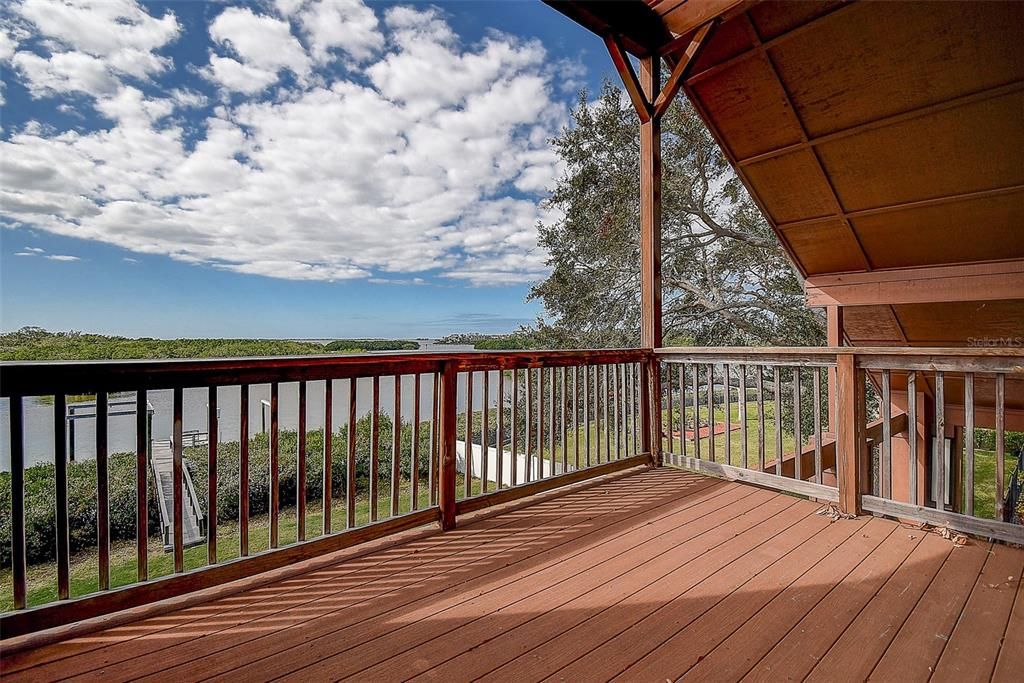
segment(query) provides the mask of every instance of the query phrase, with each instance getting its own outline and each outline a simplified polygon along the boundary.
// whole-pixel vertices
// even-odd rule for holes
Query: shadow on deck
[[[726,680],[753,679],[880,680],[975,679],[1019,680],[1024,667],[1024,550],[973,540],[961,548],[936,535],[876,517],[830,522],[811,501],[663,467],[642,471],[475,520],[447,533],[419,534],[403,543],[359,555],[349,552],[340,562],[207,602],[4,658],[4,680],[66,678],[77,675],[108,682],[149,677],[164,680],[360,679],[515,680]]]

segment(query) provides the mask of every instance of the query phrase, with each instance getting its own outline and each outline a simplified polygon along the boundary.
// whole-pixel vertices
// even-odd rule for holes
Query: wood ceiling
[[[889,305],[887,298],[865,303],[864,292],[857,294],[858,307],[846,309],[847,338],[854,344],[928,346],[969,344],[971,338],[1024,337],[1024,276],[1015,263],[1024,257],[1024,2],[839,2],[703,0],[635,0],[624,2],[550,2],[553,6],[602,35],[627,26],[630,51],[662,54],[670,62],[699,26],[716,17],[716,26],[682,86],[766,216],[796,266],[812,283],[841,274],[894,273],[902,269],[949,268],[951,286],[935,289],[935,301]],[[1007,272],[1005,286],[986,297],[986,286],[958,288],[966,264],[993,264],[989,279]]]

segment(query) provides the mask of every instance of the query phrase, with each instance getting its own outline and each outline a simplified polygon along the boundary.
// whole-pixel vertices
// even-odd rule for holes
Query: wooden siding
[[[79,677],[92,680],[267,680],[277,677],[307,681],[349,678],[361,680],[666,680],[864,679],[1016,679],[1024,665],[1024,550],[973,540],[961,548],[937,535],[875,517],[834,521],[816,513],[819,504],[745,485],[665,468],[643,471],[480,518],[446,533],[422,534],[409,541],[202,604],[37,649],[8,654],[1,662],[5,681]]]

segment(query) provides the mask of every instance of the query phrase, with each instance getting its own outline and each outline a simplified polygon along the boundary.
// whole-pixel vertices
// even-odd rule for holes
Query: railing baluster
[[[524,483],[529,483],[532,479],[532,454],[534,445],[533,438],[533,382],[531,368],[526,368],[524,371],[524,378],[526,386],[525,410],[525,456]]]
[[[279,547],[279,539],[280,492],[279,487],[279,386],[278,382],[272,382],[270,392],[270,408],[271,418],[269,451],[270,455],[269,467],[270,471],[270,539],[269,544],[271,549]]]
[[[779,366],[773,366],[774,396],[774,409],[775,413],[774,417],[776,454],[775,463],[775,473],[778,477],[782,475],[782,461],[783,453],[782,442],[783,422],[781,395],[781,375]]]
[[[307,385],[306,381],[299,381],[298,386],[298,416],[297,457],[296,503],[297,511],[297,541],[306,541],[306,490],[307,456],[306,452],[307,440],[306,430],[307,416]]]
[[[583,393],[583,403],[582,401],[584,430],[585,463],[586,467],[591,467],[591,441],[590,404],[591,399],[590,384],[591,368],[588,364],[582,367],[584,372]]]
[[[568,472],[568,442],[567,438],[568,434],[567,413],[568,390],[567,383],[567,369],[563,365],[560,369],[561,403],[561,453],[562,473]]]
[[[640,441],[641,419],[640,415],[641,397],[640,393],[641,381],[641,371],[639,363],[635,363],[631,365],[631,384],[632,388],[631,392],[632,400],[632,437],[633,441],[632,454],[635,455],[642,451]]]
[[[709,430],[708,434],[709,440],[709,458],[711,462],[716,462],[715,426],[715,414],[714,391],[714,364],[708,364],[707,369],[707,384],[708,420]]]
[[[346,528],[351,529],[356,527],[356,466],[357,444],[357,378],[353,377],[349,381],[348,421],[346,475]],[[371,438],[371,466],[376,467],[376,438]],[[376,426],[377,402],[377,396],[374,397],[373,422]],[[370,500],[372,512],[376,513],[376,498]],[[372,430],[377,430],[375,425]]]
[[[25,480],[23,398],[19,396],[13,396],[9,399],[10,405],[10,448],[11,470],[12,552],[13,601],[15,609],[25,609],[27,593],[26,579],[27,575],[27,562],[25,524]]]
[[[813,370],[813,400],[814,404],[813,408],[814,426],[814,471],[815,483],[821,484],[823,479],[822,466],[822,444],[821,395],[821,369],[816,367]]]
[[[549,386],[548,397],[549,430],[548,437],[548,455],[550,463],[549,476],[556,474],[556,435],[557,431],[556,414],[556,402],[557,380],[554,367],[548,368],[548,382]]]
[[[743,468],[749,469],[748,428],[747,389],[747,366],[742,364],[738,366],[740,376],[739,393],[740,391],[739,402],[740,435],[741,441],[741,456]]]
[[[544,479],[543,465],[545,460],[544,453],[545,437],[544,424],[545,412],[544,408],[545,386],[545,372],[543,367],[537,368],[537,434],[537,465],[536,480]]]
[[[333,475],[332,470],[333,461],[332,446],[333,380],[328,378],[325,382],[325,402],[323,452],[322,515],[322,535],[329,535],[332,530]]]
[[[595,433],[595,451],[594,460],[595,464],[600,464],[601,460],[601,433],[602,429],[601,418],[601,403],[600,399],[601,383],[600,379],[601,375],[600,366],[594,366],[594,411]]]
[[[573,390],[572,413],[572,430],[574,445],[575,467],[576,471],[580,469],[580,425],[579,421],[580,395],[579,374],[580,366],[577,365],[573,367],[573,377],[572,382]]]
[[[433,373],[432,378],[432,421],[431,425],[429,463],[428,472],[430,487],[430,505],[438,505],[438,494],[441,450],[442,446],[440,430],[441,416],[441,398],[440,394],[441,382],[441,373]]]
[[[669,453],[675,453],[675,447],[674,430],[673,426],[674,422],[673,418],[674,414],[673,385],[671,366],[667,364],[664,386],[667,397],[667,418],[655,420],[660,427],[667,423],[667,444]]]
[[[964,430],[965,444],[965,479],[964,483],[965,499],[965,513],[970,516],[974,516],[974,480],[975,442],[974,373],[965,373],[964,398],[965,422]],[[916,425],[912,421],[908,426],[908,431],[911,439],[917,441],[914,438]],[[908,383],[908,396],[910,396]]]
[[[764,473],[766,465],[766,432],[764,390],[763,366],[757,364],[756,369],[756,387],[758,407],[758,470]]]
[[[679,395],[679,420],[680,442],[680,454],[685,457],[687,456],[686,423],[685,417],[686,403],[685,397],[686,385],[686,366],[680,363],[677,371],[678,375]]]
[[[518,408],[519,388],[519,369],[512,369],[512,378],[511,413],[510,419],[511,425],[511,452],[510,475],[510,485],[514,487],[518,482],[518,456],[519,412]]]
[[[732,421],[731,418],[731,365],[727,363],[723,365],[723,387],[725,426],[724,439],[724,460],[727,465],[732,465],[731,448]]]
[[[505,372],[502,368],[497,371],[497,407],[496,442],[496,490],[502,489],[504,481],[504,450],[505,422],[504,417],[505,395],[505,387],[504,380]]]
[[[625,437],[624,438],[624,449],[622,453],[622,457],[627,457],[631,455],[632,449],[632,402],[631,367],[628,363],[621,364],[622,370],[623,396],[623,409],[624,417],[623,424]],[[660,365],[657,370],[660,372]]]
[[[489,381],[490,370],[483,370],[481,437],[481,493],[487,493],[488,489],[489,461]]]
[[[239,481],[239,532],[240,556],[244,557],[249,555],[249,415],[249,386],[244,384],[240,386],[240,442]]]
[[[401,418],[401,383],[402,379],[401,375],[394,375],[394,392],[393,437],[391,472],[391,507],[390,512],[391,516],[397,516],[400,511],[400,486],[401,444],[402,425]]]
[[[440,457],[438,478],[439,482],[439,503],[441,515],[441,526],[444,531],[454,528],[456,523],[456,463],[457,415],[457,370],[454,364],[446,362],[440,375],[439,390],[439,425]]]
[[[908,480],[909,484],[908,501],[912,504],[918,504],[918,485],[917,481],[918,469],[917,411],[916,372],[910,371],[908,375],[907,393],[908,397],[908,428],[909,450],[909,465]],[[836,432],[837,427],[829,425]]]
[[[605,435],[605,462],[610,462],[611,458],[612,430],[611,417],[610,413],[611,407],[611,388],[609,385],[610,374],[608,364],[602,365],[603,387],[602,397],[604,406],[603,412]]]
[[[794,475],[796,480],[802,480],[802,452],[803,448],[801,410],[801,375],[799,367],[793,367],[792,372],[794,409],[793,407],[794,430]]]
[[[548,476],[553,476],[555,473],[555,435],[558,430],[558,425],[555,419],[555,393],[558,388],[557,380],[554,368],[548,368],[548,459],[551,463],[551,467],[548,470]]]
[[[370,449],[369,518],[370,522],[378,521],[379,514],[379,405],[380,389],[378,376],[373,376],[372,381],[372,400]]]
[[[933,495],[935,502],[936,509],[944,511],[945,505],[945,417],[944,394],[944,375],[942,371],[935,371],[935,431],[937,443],[933,449],[933,457],[935,476]]]
[[[700,400],[699,383],[700,365],[695,363],[692,367],[692,402],[694,426],[693,434],[694,450],[695,456],[698,460],[701,459],[701,447],[699,425],[700,420],[699,416]]]
[[[172,471],[173,515],[173,554],[174,572],[179,573],[184,570],[183,543],[183,447],[182,439],[183,431],[183,389],[179,386],[173,390],[172,453],[173,464]],[[102,547],[107,544],[105,525],[105,502],[100,504],[101,518],[100,525],[101,547],[100,575],[101,589],[106,589],[104,574],[104,556],[110,551]],[[100,449],[100,395],[97,395],[97,471],[101,470]],[[106,488],[106,433],[103,434],[102,487]],[[102,401],[105,424],[106,398],[104,394]]]
[[[610,368],[612,383],[613,411],[614,423],[614,443],[613,455],[616,460],[621,457],[622,449],[621,429],[622,425],[621,414],[621,394],[619,364],[613,364]]]
[[[217,466],[219,423],[217,386],[210,386],[208,397],[208,476],[207,499],[207,562],[212,565],[217,563],[217,498],[218,470]]]
[[[472,494],[472,476],[473,470],[472,463],[474,430],[473,425],[473,371],[466,372],[466,405],[465,412],[466,416],[465,425],[465,443],[464,450],[465,454],[464,481],[464,497],[469,498]]]
[[[413,426],[410,462],[411,496],[411,511],[419,510],[419,473],[420,449],[421,389],[421,374],[417,372],[414,377]]]
[[[1005,481],[1004,463],[1005,453],[1005,377],[1004,373],[997,373],[995,379],[995,480],[995,519],[1004,522],[1005,495],[1004,491]]]
[[[66,396],[58,393],[54,398],[54,459],[55,465],[56,543],[58,586],[58,599],[63,600],[70,598],[70,566],[68,497]],[[147,442],[146,438],[147,414],[144,408],[137,416],[136,428],[141,430],[141,438],[137,435],[136,475],[137,481],[136,491],[137,499],[136,519],[137,543],[137,576],[139,581],[147,580],[146,545],[148,537],[147,528],[148,518],[146,506],[147,466]],[[146,392],[141,390],[137,395],[137,411],[140,401],[145,406]]]
[[[891,472],[891,441],[892,437],[891,430],[891,373],[888,369],[882,371],[882,428],[881,461],[879,467],[880,480],[879,484],[881,497],[890,499],[892,495],[891,487],[892,483]]]

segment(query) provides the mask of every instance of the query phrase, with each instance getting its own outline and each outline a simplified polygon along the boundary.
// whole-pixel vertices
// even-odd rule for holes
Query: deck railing
[[[5,638],[195,591],[433,522],[449,530],[461,514],[630,467],[661,462],[832,502],[844,513],[868,512],[937,524],[1011,542],[1024,543],[1024,527],[1007,521],[1006,440],[1024,428],[1024,352],[1018,349],[684,348],[680,349],[389,355],[220,360],[3,364],[0,395],[8,401],[11,500],[13,610],[0,617],[0,631]],[[52,445],[56,600],[43,605],[31,597],[27,580],[25,406],[32,397],[54,397],[32,407],[53,412]],[[65,416],[69,395],[95,394],[96,580],[88,590],[73,587]],[[126,577],[123,546],[112,571],[110,398],[128,392],[136,403],[130,482],[115,481],[115,490],[134,489],[134,564]],[[172,521],[166,574],[158,577],[150,544],[149,509],[159,490],[152,485],[150,402],[168,413],[173,485],[165,517]],[[202,544],[188,549],[182,531],[187,497],[203,504],[206,522]],[[270,412],[267,433],[249,428],[265,394]],[[182,436],[203,421],[210,438],[187,448]],[[224,492],[235,493],[234,506],[221,505]],[[237,443],[221,435],[226,429],[237,433]],[[929,433],[944,436],[930,445]]]
[[[0,631],[5,638],[167,598],[255,574],[432,522],[451,529],[459,515],[562,485],[650,462],[647,378],[650,353],[640,350],[424,354],[220,360],[3,364],[0,394],[9,402],[9,446],[11,470],[11,549],[14,610],[0,617]],[[56,551],[56,601],[33,606],[27,580],[25,402],[36,397],[53,397],[52,453]],[[96,590],[81,596],[74,590],[68,492],[69,479],[65,419],[69,395],[95,394]],[[134,569],[130,578],[112,569],[109,397],[123,392],[135,393],[134,483]],[[172,488],[164,515],[170,522],[169,550],[174,562],[169,575],[155,577],[148,519],[151,500],[162,493],[152,482],[149,399],[169,391]],[[188,548],[182,530],[187,504],[195,499],[205,505],[205,548]],[[200,405],[210,439],[204,444],[185,445],[187,402]],[[218,500],[230,488],[238,507],[230,511],[233,538],[218,532]],[[256,394],[269,396],[269,432],[253,440],[251,414],[264,410]],[[230,410],[238,446],[219,437]],[[292,418],[294,437],[283,438],[284,412]],[[238,547],[234,558],[219,551],[217,540]],[[231,481],[222,481],[220,468],[229,465]],[[266,513],[256,525],[253,504]]]
[[[867,512],[933,524],[1013,543],[1024,543],[1024,531],[1018,512],[1006,509],[1013,469],[1006,444],[1009,434],[1019,441],[1024,430],[1024,350],[1012,348],[942,349],[873,348],[705,349],[658,349],[661,365],[662,447],[666,461],[703,472],[767,486],[837,503],[843,513]],[[984,449],[975,441],[985,437]]]

